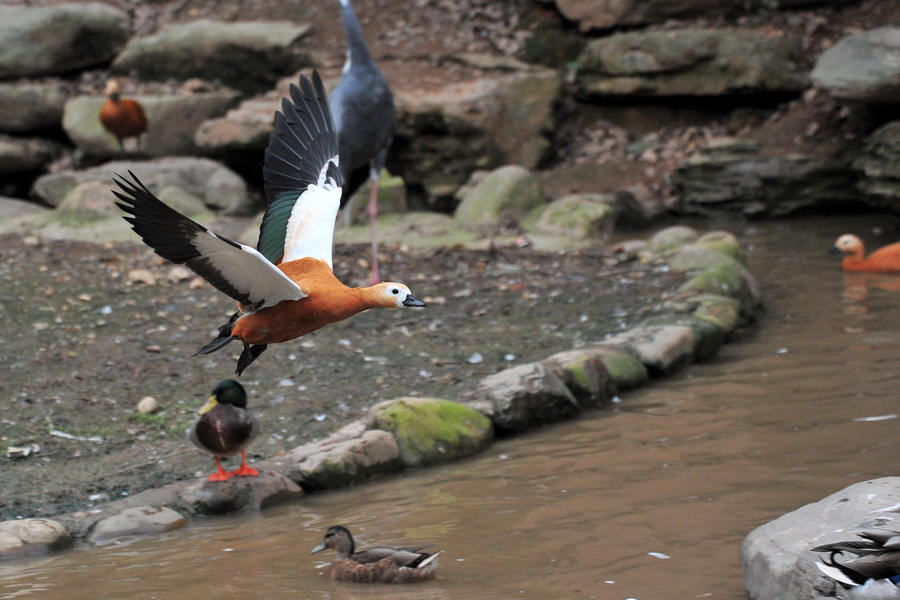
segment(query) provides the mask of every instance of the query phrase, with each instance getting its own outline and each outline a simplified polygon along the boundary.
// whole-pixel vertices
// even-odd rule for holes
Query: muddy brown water
[[[897,222],[869,217],[850,220],[810,220],[745,226],[735,229],[750,246],[751,268],[763,286],[767,308],[760,326],[724,348],[715,359],[623,396],[620,405],[586,414],[580,419],[500,441],[475,458],[339,491],[307,496],[303,501],[253,514],[204,520],[167,535],[93,547],[0,565],[0,598],[268,598],[577,598],[618,599],[697,598],[745,598],[739,563],[739,543],[752,528],[861,479],[898,474],[900,370],[900,276],[844,276],[823,252],[844,229],[884,242]],[[438,581],[412,586],[366,586],[331,583],[318,569],[329,556],[307,554],[329,524],[349,524],[361,544],[431,542],[444,550]],[[880,239],[871,234],[876,225],[887,231]]]

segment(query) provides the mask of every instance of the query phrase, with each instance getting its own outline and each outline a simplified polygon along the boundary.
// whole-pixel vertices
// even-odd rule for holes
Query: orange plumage
[[[137,101],[127,98],[120,98],[119,86],[116,80],[110,80],[107,84],[105,92],[108,98],[100,112],[99,119],[104,128],[116,137],[120,148],[124,153],[123,140],[130,137],[138,137],[147,130],[147,120],[143,108]]]
[[[863,243],[857,236],[850,234],[844,234],[838,238],[834,247],[835,251],[843,252],[845,256],[842,262],[843,271],[856,272],[900,272],[900,241],[883,247],[866,257]]]

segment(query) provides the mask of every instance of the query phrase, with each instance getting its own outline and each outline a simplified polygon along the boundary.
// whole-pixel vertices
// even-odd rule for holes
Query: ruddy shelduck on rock
[[[219,330],[219,335],[196,354],[214,353],[235,339],[245,344],[235,370],[239,376],[270,344],[291,340],[370,308],[425,307],[403,283],[380,283],[371,287],[351,288],[338,281],[332,270],[333,231],[341,197],[342,176],[338,167],[338,140],[320,76],[314,71],[312,83],[302,75],[299,87],[291,85],[291,100],[283,99],[265,155],[264,176],[267,205],[256,249],[227,239],[173,210],[158,199],[129,171],[132,182],[120,177],[114,181],[122,191],[113,191],[132,228],[163,258],[188,267],[239,303],[239,310]]]
[[[844,234],[838,238],[832,252],[842,252],[845,256],[842,262],[843,271],[856,272],[900,272],[900,241],[883,247],[874,252],[869,256],[864,258],[865,251],[863,242],[856,236],[852,234]]]

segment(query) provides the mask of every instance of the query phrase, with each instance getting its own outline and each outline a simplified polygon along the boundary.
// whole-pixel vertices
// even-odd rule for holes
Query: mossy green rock
[[[310,57],[301,51],[299,41],[310,29],[310,25],[298,25],[288,21],[261,21],[229,23],[201,20],[171,27],[155,35],[132,39],[111,66],[114,72],[124,74],[134,71],[143,79],[155,80],[200,78],[212,81],[219,81],[231,87],[247,92],[262,91],[284,76],[312,64]]]
[[[690,328],[693,333],[693,359],[700,361],[707,360],[716,354],[725,341],[726,330],[714,322],[691,315],[661,315],[646,320],[643,324],[666,326],[670,325],[683,326]]]
[[[693,314],[694,317],[712,322],[727,333],[731,332],[738,326],[740,319],[740,304],[736,299],[718,295],[708,295],[700,298],[699,303]]]
[[[730,256],[719,251],[694,244],[691,244],[664,259],[670,267],[678,271],[699,271],[707,269],[716,269],[722,267],[735,270],[739,270],[744,268],[742,264]]]
[[[615,384],[599,355],[590,349],[578,349],[554,354],[543,362],[559,373],[566,386],[572,393],[580,406],[585,407],[597,407],[607,404],[615,394]]]
[[[621,390],[640,386],[649,380],[649,372],[644,364],[635,357],[627,353],[613,350],[606,350],[597,354],[617,388]]]
[[[698,233],[693,229],[686,226],[679,225],[666,228],[653,235],[647,242],[647,250],[652,254],[656,255],[664,253],[686,245],[692,242],[698,238]]]
[[[738,263],[732,260],[703,270],[681,286],[680,292],[699,292],[727,296],[739,301],[741,318],[752,319],[760,302],[758,286],[752,275]]]
[[[401,459],[406,467],[419,467],[444,462],[476,453],[491,443],[493,430],[490,419],[470,407],[444,399],[408,397],[382,402],[371,409],[372,428],[388,431],[393,435],[400,450]]]
[[[508,165],[491,172],[467,194],[457,208],[454,216],[456,220],[465,226],[482,230],[486,230],[495,227],[520,223],[530,211],[545,202],[539,179],[531,172],[523,167],[515,165]]]
[[[692,246],[718,251],[736,260],[746,267],[746,253],[735,236],[731,233],[726,231],[711,231],[701,236]]]
[[[552,202],[544,208],[539,217],[535,226],[536,230],[547,234],[560,235],[578,239],[602,239],[610,235],[614,227],[618,212],[615,207],[605,200],[616,201],[611,196],[595,194],[577,194],[562,197]]]

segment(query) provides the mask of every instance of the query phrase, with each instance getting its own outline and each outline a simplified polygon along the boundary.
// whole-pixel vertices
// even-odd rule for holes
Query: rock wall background
[[[536,236],[561,235],[581,239],[604,237],[626,212],[635,224],[665,213],[736,214],[753,217],[840,210],[900,210],[900,119],[900,0],[761,2],[694,0],[676,3],[599,0],[415,0],[356,0],[356,8],[375,58],[395,90],[399,126],[387,166],[396,178],[385,189],[387,210],[419,209],[449,213],[466,204],[466,220]],[[61,175],[94,185],[81,193],[87,206],[97,206],[114,167],[103,162],[123,158],[97,120],[106,78],[119,76],[124,95],[143,102],[151,123],[139,149],[129,147],[128,159],[178,174],[177,180],[194,180],[198,157],[218,163],[227,181],[242,179],[247,191],[231,191],[227,203],[201,193],[209,210],[252,215],[263,208],[260,189],[262,154],[275,110],[297,72],[319,68],[331,84],[338,78],[345,46],[337,2],[249,1],[223,7],[212,1],[12,2],[0,8],[0,196],[60,207],[65,199],[46,192]],[[484,172],[515,164],[536,174],[538,196],[513,218],[472,217],[467,195],[483,191]],[[53,214],[4,222],[0,229],[44,226]],[[476,204],[494,211],[503,198]]]

